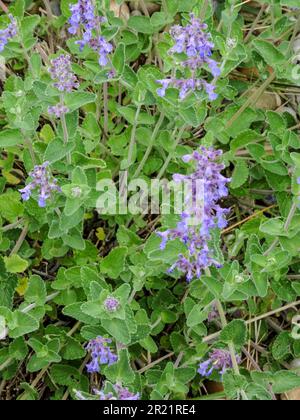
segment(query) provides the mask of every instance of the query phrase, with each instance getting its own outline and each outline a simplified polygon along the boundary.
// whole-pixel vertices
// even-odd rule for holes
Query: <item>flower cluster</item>
[[[109,297],[104,301],[104,305],[105,309],[109,312],[114,312],[119,308],[120,304],[119,300],[113,297]]]
[[[186,246],[188,252],[184,255],[180,254],[176,262],[169,271],[171,272],[176,269],[186,274],[187,281],[191,281],[195,277],[200,278],[204,269],[214,265],[219,268],[220,266],[219,262],[214,259],[213,253],[210,249],[211,231],[216,228],[222,229],[227,226],[226,216],[230,210],[221,207],[217,204],[220,199],[228,195],[228,190],[226,185],[230,180],[222,175],[221,172],[225,166],[216,162],[222,154],[221,150],[216,151],[211,148],[208,149],[201,146],[200,153],[196,151],[191,155],[184,156],[183,159],[186,163],[192,161],[196,162],[197,167],[194,173],[186,176],[177,174],[173,176],[174,182],[184,182],[190,185],[190,196],[186,197],[186,211],[181,215],[181,219],[176,228],[156,233],[162,238],[161,249],[165,248],[168,241],[178,239]],[[201,184],[201,192],[197,185]]]
[[[30,198],[34,190],[39,189],[38,198],[38,203],[40,207],[46,207],[46,201],[51,195],[53,191],[61,192],[61,188],[57,184],[57,179],[53,178],[49,170],[49,162],[46,162],[41,165],[35,166],[33,171],[29,175],[33,180],[23,189],[19,190],[21,194],[24,201],[28,201]]]
[[[48,113],[51,115],[53,115],[57,118],[60,118],[65,114],[69,112],[68,106],[67,108],[64,104],[58,103],[57,105],[49,107],[48,109]]]
[[[227,369],[231,369],[233,367],[232,362],[231,356],[228,350],[221,349],[214,349],[209,355],[209,359],[199,365],[198,374],[199,372],[201,376],[206,377],[210,376],[213,372],[215,370],[219,372],[222,376],[226,371]],[[239,356],[236,356],[237,362],[240,363],[241,361]]]
[[[9,15],[10,23],[5,29],[1,30],[0,31],[0,52],[2,52],[9,41],[17,35],[17,23],[13,16],[11,14]]]
[[[170,33],[175,43],[173,47],[169,52],[172,54],[185,54],[185,59],[179,63],[184,68],[190,69],[192,77],[188,79],[180,79],[174,78],[158,80],[162,87],[157,90],[159,96],[164,97],[166,93],[166,88],[173,87],[179,89],[180,93],[180,99],[183,99],[191,92],[204,89],[207,93],[210,100],[212,101],[216,99],[215,86],[197,77],[197,70],[207,67],[215,78],[220,75],[220,69],[217,62],[211,58],[214,46],[209,33],[204,32],[207,28],[207,24],[202,24],[200,20],[191,15],[191,23],[184,27],[179,25],[174,26],[171,30]]]
[[[77,79],[72,70],[71,65],[71,56],[62,54],[56,58],[51,60],[51,66],[49,70],[51,77],[54,82],[54,86],[61,92],[70,92],[74,89],[79,87]]]
[[[111,365],[117,362],[118,358],[110,349],[109,344],[113,341],[110,339],[104,338],[100,336],[92,340],[87,344],[86,348],[91,354],[92,359],[90,363],[86,366],[89,373],[93,373],[100,372],[100,366],[106,364]]]
[[[53,81],[54,81],[53,86],[61,92],[70,92],[74,89],[78,88],[79,84],[75,75],[72,70],[71,65],[71,56],[62,54],[60,56],[52,60],[51,61],[51,66],[49,72]],[[65,114],[69,112],[69,109],[63,103],[59,103],[56,105],[48,108],[48,114],[56,116],[54,117],[61,118]]]
[[[95,395],[97,396],[99,400],[137,400],[141,399],[139,393],[135,394],[131,392],[126,388],[125,388],[118,384],[114,385],[114,393],[112,392],[105,394],[106,393],[102,390],[93,389],[94,394]],[[89,400],[79,391],[75,391],[75,395],[78,400]],[[94,396],[93,398],[90,399],[94,399]]]
[[[157,94],[161,97],[165,97],[166,91],[169,87],[173,87],[179,89],[179,97],[183,100],[191,91],[200,90],[204,88],[208,96],[211,101],[215,100],[219,96],[215,92],[215,87],[213,84],[209,83],[202,79],[177,79],[174,78],[170,79],[166,79],[156,80],[163,86],[157,90]]]
[[[69,20],[70,27],[69,28],[69,32],[74,35],[82,28],[83,33],[82,37],[83,38],[76,42],[82,50],[86,44],[99,54],[99,63],[101,67],[105,67],[109,62],[108,56],[113,50],[113,45],[107,41],[104,37],[100,35],[100,30],[101,24],[107,20],[103,17],[97,17],[96,15],[95,8],[91,0],[79,0],[76,4],[69,6],[72,14]],[[93,30],[97,34],[93,36]]]

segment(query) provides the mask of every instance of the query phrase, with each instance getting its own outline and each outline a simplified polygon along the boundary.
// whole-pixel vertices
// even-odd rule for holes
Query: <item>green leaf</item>
[[[125,269],[125,262],[128,251],[127,247],[115,247],[110,253],[110,254],[103,259],[100,265],[100,269],[102,273],[106,274],[109,277],[116,280]]]
[[[116,71],[118,75],[122,75],[123,71],[124,73],[125,63],[125,45],[122,43],[120,43],[117,47],[114,54],[112,58],[112,62],[113,66]]]
[[[250,144],[255,143],[262,140],[263,137],[259,134],[253,130],[248,129],[240,133],[239,133],[237,137],[231,141],[230,146],[231,150],[235,152],[236,151],[249,145]]]
[[[39,322],[32,316],[26,313],[22,312],[18,310],[14,312],[13,311],[11,319],[8,322],[9,332],[9,336],[12,338],[17,338],[24,335],[37,330],[39,327]]]
[[[22,203],[20,201],[21,197],[20,193],[19,193],[15,191],[8,191],[0,196],[0,215],[5,219],[12,223],[14,223],[15,222],[17,218],[22,216],[24,212],[24,207]]]
[[[284,331],[277,336],[272,346],[272,354],[275,360],[281,360],[291,353],[291,346],[290,348],[291,342],[290,333],[286,331]]]
[[[235,189],[241,187],[247,180],[249,175],[249,171],[248,166],[245,160],[237,160],[235,166],[230,184],[231,188]]]
[[[259,53],[268,65],[275,67],[282,65],[286,60],[285,56],[272,44],[264,40],[259,39],[255,39],[252,43],[254,47]]]
[[[128,21],[127,23],[128,27],[140,33],[149,34],[153,34],[154,30],[151,24],[151,20],[150,17],[144,16],[131,16]]]
[[[120,319],[114,318],[116,319],[103,319],[101,323],[103,328],[113,337],[119,342],[123,343],[124,345],[129,344],[131,339],[129,330],[127,325],[125,321]]]
[[[10,273],[20,273],[25,272],[29,265],[27,261],[23,259],[18,255],[17,254],[13,254],[13,255],[8,257],[4,257],[5,266],[7,271]]]
[[[44,155],[44,160],[49,162],[52,163],[56,162],[62,159],[70,152],[71,152],[74,146],[70,141],[68,144],[69,145],[65,145],[62,140],[61,140],[57,138],[53,140],[48,144],[48,145]]]
[[[35,275],[30,277],[28,287],[25,293],[25,300],[30,303],[35,303],[39,306],[43,305],[45,303],[47,295],[46,290],[45,282],[39,276]]]
[[[81,359],[85,356],[86,352],[80,342],[75,339],[72,337],[66,336],[66,341],[62,350],[61,354],[63,359],[68,360],[74,360]]]
[[[7,334],[6,321],[4,317],[5,316],[0,315],[0,340],[4,340],[6,338]]]
[[[23,143],[23,139],[21,134],[19,130],[15,129],[10,129],[8,130],[1,130],[0,133],[0,147],[3,148],[15,146]]]
[[[187,325],[188,327],[192,327],[198,325],[207,319],[210,309],[208,308],[207,310],[203,310],[203,306],[200,304],[196,304],[190,312],[187,318]]]
[[[70,93],[65,94],[65,104],[71,112],[72,112],[90,103],[95,103],[96,101],[96,95],[91,93],[83,92],[74,92]]]
[[[247,337],[247,331],[245,322],[240,320],[235,320],[231,322],[221,331],[220,338],[224,343],[230,344],[228,343],[232,343],[239,348],[245,344]]]
[[[120,383],[129,384],[133,383],[135,379],[135,375],[131,367],[129,354],[127,349],[123,349],[119,351],[118,358],[118,362],[106,368],[105,369],[105,375],[110,382],[114,383]]]

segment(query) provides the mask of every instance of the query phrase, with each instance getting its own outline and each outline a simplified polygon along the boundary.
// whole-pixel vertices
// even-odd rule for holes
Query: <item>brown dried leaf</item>
[[[113,11],[116,17],[126,20],[128,20],[130,16],[130,13],[128,5],[125,3],[118,5],[115,0],[110,0],[110,10]]]

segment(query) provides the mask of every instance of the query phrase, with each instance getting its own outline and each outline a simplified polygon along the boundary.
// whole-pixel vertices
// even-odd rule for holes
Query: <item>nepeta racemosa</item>
[[[46,207],[46,200],[51,197],[52,192],[56,191],[61,192],[60,188],[57,184],[57,180],[54,178],[52,176],[49,169],[49,162],[46,162],[41,165],[35,166],[33,171],[29,175],[33,180],[24,188],[18,191],[21,193],[23,201],[28,201],[36,188],[38,191],[38,203],[40,207]]]
[[[51,64],[49,72],[54,83],[53,85],[61,92],[70,92],[74,89],[78,88],[79,84],[76,77],[73,72],[71,66],[71,59],[70,55],[61,54],[60,56],[51,60]]]
[[[99,336],[89,342],[86,348],[90,352],[92,359],[90,363],[86,365],[87,369],[89,373],[93,373],[100,372],[100,365],[109,365],[113,364],[117,362],[118,358],[111,350],[109,345],[113,340]]]
[[[94,4],[89,0],[79,0],[76,4],[69,6],[72,14],[69,20],[69,32],[75,36],[82,28],[82,39],[76,42],[79,46],[81,51],[86,45],[88,46],[98,53],[99,58],[98,61],[101,67],[105,67],[109,62],[108,56],[113,50],[113,45],[106,40],[104,36],[101,35],[101,24],[106,22],[106,18],[97,16]]]
[[[5,29],[1,30],[0,31],[0,52],[2,52],[9,41],[17,35],[17,23],[14,17],[11,14],[9,15],[10,23]]]
[[[183,175],[175,174],[173,178],[175,182],[189,181],[192,185],[192,197],[189,197],[190,204],[187,210],[181,215],[181,219],[176,228],[168,230],[164,232],[158,232],[158,235],[162,238],[161,249],[165,248],[168,241],[178,239],[186,246],[187,250],[185,254],[180,254],[175,264],[171,267],[170,272],[176,269],[186,274],[187,281],[191,281],[194,277],[199,278],[204,270],[211,266],[221,267],[219,262],[215,260],[213,252],[210,248],[211,233],[213,229],[217,228],[222,229],[227,225],[226,218],[229,210],[221,208],[218,203],[221,198],[227,196],[228,192],[226,185],[230,180],[222,175],[221,172],[225,166],[217,162],[223,151],[216,151],[202,147],[199,152],[197,151],[190,155],[184,156],[183,159],[186,163],[191,162],[196,162],[196,171],[190,175]],[[203,206],[199,209],[196,184],[201,180],[203,187]],[[195,225],[195,220],[199,223]]]
[[[164,97],[166,93],[167,88],[172,87],[179,89],[180,94],[180,99],[183,99],[191,92],[204,89],[211,101],[215,100],[218,96],[215,92],[215,85],[207,82],[205,79],[199,78],[198,74],[203,68],[207,68],[216,79],[220,74],[220,70],[217,62],[211,58],[214,46],[209,33],[204,32],[207,28],[207,24],[202,24],[200,20],[191,15],[191,23],[184,27],[176,24],[171,30],[170,33],[175,43],[169,52],[173,55],[176,54],[184,54],[185,58],[180,63],[183,69],[190,69],[191,78],[185,79],[178,79],[174,77],[167,79],[157,80],[163,86],[157,90],[159,96]]]
[[[109,312],[114,312],[119,308],[120,304],[119,300],[113,297],[109,297],[104,301],[104,305],[105,309]]]
[[[62,54],[59,56],[51,60],[51,65],[49,69],[49,72],[52,79],[54,81],[53,86],[58,89],[62,93],[61,102],[54,106],[48,107],[48,113],[55,116],[55,117],[60,118],[65,114],[69,112],[69,109],[64,105],[63,100],[63,94],[66,92],[72,92],[72,90],[78,88],[79,84],[75,75],[72,70],[71,65],[71,56]]]
[[[206,377],[210,376],[214,370],[218,372],[222,375],[226,372],[227,369],[231,369],[233,367],[231,355],[229,351],[222,349],[214,349],[210,354],[209,352],[209,357],[206,361],[202,362],[199,366],[198,372],[201,376]],[[236,356],[237,362],[240,363],[241,361],[239,357],[240,356]]]

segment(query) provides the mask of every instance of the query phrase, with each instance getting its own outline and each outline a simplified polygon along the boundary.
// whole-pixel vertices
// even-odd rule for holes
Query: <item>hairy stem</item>
[[[155,143],[156,137],[164,119],[164,115],[165,114],[161,113],[158,121],[152,135],[147,149],[144,156],[137,169],[133,177],[133,178],[137,178],[139,176],[143,169],[150,155]]]
[[[172,149],[167,158],[164,164],[159,173],[157,178],[160,179],[164,176],[164,174],[167,169],[169,165],[169,164],[174,156],[174,154],[178,145],[179,145],[181,139],[186,128],[186,126],[183,126],[180,130],[177,137]]]

